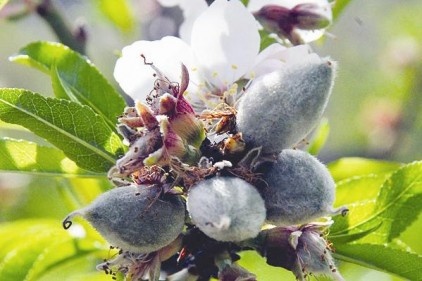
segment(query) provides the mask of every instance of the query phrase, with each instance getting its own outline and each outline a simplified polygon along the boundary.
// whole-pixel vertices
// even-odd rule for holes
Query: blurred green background
[[[330,136],[319,156],[325,163],[348,155],[408,162],[422,159],[422,67],[422,6],[419,0],[396,1],[392,0],[375,1],[353,0],[329,30],[329,35],[323,40],[312,45],[319,54],[332,57],[340,63],[335,88],[326,113],[330,126]],[[180,10],[160,7],[154,0],[128,1],[130,14],[124,19],[120,19],[121,26],[117,27],[100,8],[103,1],[63,0],[54,2],[60,10],[65,11],[65,16],[70,24],[83,24],[87,32],[87,55],[109,80],[114,82],[112,74],[118,52],[126,45],[140,39],[154,40],[166,35],[176,35],[182,14]],[[36,176],[0,173],[0,222],[13,221],[24,218],[49,218],[61,220],[68,212],[91,201],[98,193],[110,187],[109,182],[89,179],[59,179]],[[41,40],[57,41],[55,37],[43,20],[34,13],[9,19],[4,18],[15,10],[0,11],[0,87],[26,88],[47,95],[53,95],[49,78],[42,73],[8,61],[8,57],[30,42]],[[242,263],[259,276],[258,280],[283,280],[294,280],[291,273],[278,268],[270,268],[260,259],[250,253],[246,253]],[[342,264],[341,270],[347,280],[403,280],[377,271],[366,270],[351,264]],[[24,138],[46,144],[43,140],[18,127],[0,122],[0,137]],[[420,219],[405,233],[411,241],[417,241],[422,229]],[[10,6],[18,11],[24,1],[10,1]],[[84,279],[66,279],[65,269],[61,275],[52,275],[59,280],[88,280]],[[101,273],[89,275],[97,280],[109,280]],[[95,267],[95,261],[84,269],[87,273]],[[418,246],[417,252],[422,252],[422,246]],[[76,194],[69,194],[70,190],[76,190]]]

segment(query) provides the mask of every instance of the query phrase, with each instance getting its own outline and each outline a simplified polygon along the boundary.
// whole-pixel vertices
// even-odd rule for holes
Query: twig
[[[37,14],[46,21],[58,38],[60,42],[74,50],[82,54],[85,54],[86,40],[86,33],[85,29],[81,26],[77,28],[73,31],[69,26],[60,12],[54,5],[51,0],[44,0],[36,7]]]

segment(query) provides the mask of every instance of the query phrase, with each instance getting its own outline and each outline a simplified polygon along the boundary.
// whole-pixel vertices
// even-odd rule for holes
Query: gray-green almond
[[[305,62],[286,65],[283,69],[262,76],[255,81],[246,91],[239,104],[237,118],[237,126],[247,144],[251,147],[257,147],[262,146],[263,153],[278,153],[283,149],[290,148],[305,138],[318,123],[326,107],[334,82],[336,64],[328,59],[316,58]]]
[[[65,219],[64,224],[65,227],[72,217],[79,215],[83,217],[113,246],[119,247],[123,250],[135,253],[149,253],[158,250],[173,241],[181,232],[183,228],[185,219],[185,206],[180,197],[172,194],[160,195],[160,191],[158,187],[154,186],[126,186],[115,188],[102,194],[98,197],[88,206],[72,213]]]
[[[219,241],[240,241],[251,238],[256,237],[261,229],[265,219],[266,213],[264,202],[256,188],[247,182],[239,178],[233,177],[215,177],[200,182],[191,188],[188,195],[187,203],[187,207],[192,220],[197,227],[208,236]]]
[[[267,221],[276,225],[283,226],[299,224],[311,222],[321,217],[333,215],[346,211],[346,208],[334,209],[332,205],[335,199],[335,184],[329,172],[325,166],[314,157],[308,153],[300,150],[286,149],[279,154],[275,163],[271,163],[262,168],[264,173],[263,178],[267,185],[260,190],[267,209]]]

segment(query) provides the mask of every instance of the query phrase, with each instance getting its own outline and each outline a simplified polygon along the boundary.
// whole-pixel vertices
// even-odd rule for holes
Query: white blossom
[[[195,19],[201,15],[206,9],[206,0],[156,0],[162,5],[167,7],[178,6],[183,10],[184,21],[179,30],[181,38],[185,40],[190,40],[191,32]],[[291,9],[298,5],[305,4],[314,4],[317,8],[316,12],[331,22],[333,18],[331,4],[326,0],[250,0],[247,7],[250,12],[255,12],[259,10],[264,6],[269,5],[276,5]],[[316,40],[325,34],[325,29],[307,30],[298,29],[297,31],[303,42],[308,43]]]
[[[191,33],[191,40],[187,42],[175,37],[166,37],[156,41],[150,41],[140,40],[122,49],[122,56],[118,59],[114,72],[115,78],[123,90],[135,100],[143,101],[151,91],[155,80],[154,71],[147,63],[152,63],[166,75],[170,81],[180,82],[180,63],[186,64],[190,77],[190,83],[185,95],[196,109],[211,108],[221,102],[220,98],[228,91],[238,92],[236,81],[242,78],[251,79],[278,69],[289,63],[306,58],[311,52],[308,46],[299,46],[291,48],[284,47],[279,44],[274,44],[259,53],[260,39],[256,22],[251,13],[238,1],[217,0],[195,20]],[[145,61],[141,56],[145,56]]]

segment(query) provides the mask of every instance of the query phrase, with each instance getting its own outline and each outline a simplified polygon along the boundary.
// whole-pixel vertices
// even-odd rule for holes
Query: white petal
[[[191,42],[191,36],[194,23],[199,16],[201,14],[206,10],[208,6],[207,7],[206,3],[198,0],[195,0],[191,5],[191,9],[184,9],[183,11],[184,21],[181,25],[179,31],[180,37],[186,42]]]
[[[195,22],[192,32],[191,46],[201,66],[201,70],[206,80],[221,90],[240,78],[243,75],[252,67],[259,50],[260,39],[255,20],[251,14],[239,1],[216,0]]]
[[[321,58],[318,54],[314,53],[309,45],[299,45],[292,47],[288,48],[280,55],[280,59],[284,61],[287,64],[291,64],[302,63],[306,61],[311,62],[320,62]]]
[[[266,48],[262,51],[257,56],[253,67],[251,71],[245,75],[245,78],[249,78],[249,79],[253,78],[258,77],[267,73],[269,73],[279,69],[283,66],[284,62],[282,61],[281,57],[287,48],[278,43],[274,43]]]
[[[292,64],[299,63],[305,61],[319,61],[321,58],[317,54],[313,52],[309,45],[300,45],[288,48],[285,47],[278,43],[274,43],[263,50],[259,54],[256,59],[255,63],[251,71],[245,75],[245,78],[255,78],[260,76],[280,69],[288,64]]]
[[[180,82],[181,68],[181,63],[184,63],[188,68],[194,68],[195,65],[190,47],[180,39],[175,37],[165,37],[160,40],[154,41],[138,41],[130,45],[123,48],[121,57],[117,60],[114,72],[114,77],[124,91],[134,99],[144,101],[147,95],[153,90],[154,82],[157,79],[153,76],[154,71],[150,66],[145,64],[141,54],[145,56],[147,64],[151,62],[167,76],[171,81]]]
[[[310,30],[305,30],[297,29],[297,32],[304,43],[309,43],[314,41],[320,38],[324,35],[325,31],[325,29],[314,30],[308,31]]]

